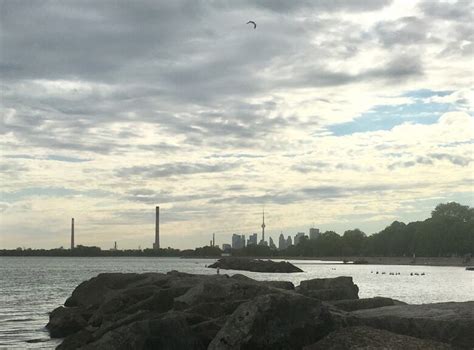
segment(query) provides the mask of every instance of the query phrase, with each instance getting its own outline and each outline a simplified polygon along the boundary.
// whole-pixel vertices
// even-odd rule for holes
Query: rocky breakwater
[[[242,258],[233,257],[229,258],[222,258],[207,267],[212,268],[217,268],[229,270],[237,270],[257,272],[278,273],[287,273],[302,272],[304,271],[290,263],[286,261],[276,262],[269,260]]]
[[[398,309],[391,314],[389,308],[414,307],[409,305],[399,305],[391,299],[358,299],[357,288],[350,278],[309,280],[296,287],[290,282],[257,281],[242,275],[193,275],[173,271],[168,273],[125,274],[113,273],[101,274],[79,285],[65,303],[50,314],[50,321],[47,326],[52,337],[65,337],[58,349],[240,349],[324,349],[334,337],[342,342],[351,339],[364,348],[372,349],[359,344],[374,344],[373,336],[379,334],[382,339],[394,339],[404,346],[390,349],[417,349],[430,348],[451,349],[451,344],[464,347],[472,340],[466,328],[471,326],[474,316],[468,312],[456,315],[459,308],[473,308],[470,303],[460,303],[438,308],[436,312],[446,316],[437,321],[433,315],[414,320],[420,324],[414,328],[421,329],[423,324],[429,323],[429,330],[422,332],[413,332],[404,327],[402,321],[393,322],[386,320],[404,313]],[[323,290],[337,290],[331,299],[330,293],[324,294]],[[380,314],[369,314],[373,310],[380,310]],[[315,296],[324,295],[324,301]],[[460,316],[466,325],[461,325]],[[408,319],[409,315],[399,317]]]

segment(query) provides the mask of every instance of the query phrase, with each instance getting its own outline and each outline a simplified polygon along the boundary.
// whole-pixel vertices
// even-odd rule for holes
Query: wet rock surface
[[[301,269],[286,261],[276,262],[270,260],[266,260],[243,258],[223,258],[212,264],[207,267],[212,268],[217,268],[231,270],[239,270],[256,272],[279,273],[287,273],[304,272]]]
[[[332,334],[339,339],[349,339],[353,336],[363,345],[380,332],[381,339],[397,339],[403,344],[432,344],[428,341],[439,341],[467,349],[473,339],[470,330],[474,328],[473,303],[451,303],[427,305],[409,305],[383,306],[397,302],[387,298],[358,299],[358,289],[350,277],[303,281],[296,289],[291,282],[277,281],[257,281],[239,274],[230,277],[226,275],[195,275],[172,271],[166,274],[157,273],[135,274],[102,274],[80,284],[68,299],[65,307],[59,307],[50,314],[50,321],[47,326],[52,337],[65,337],[58,349],[258,349],[301,349],[308,346],[317,346]],[[365,326],[361,328],[345,328],[351,326]],[[345,349],[343,346],[329,349]]]

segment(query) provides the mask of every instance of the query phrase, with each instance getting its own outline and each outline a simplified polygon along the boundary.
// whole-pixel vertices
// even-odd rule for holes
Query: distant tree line
[[[303,236],[297,245],[293,245],[284,250],[275,251],[265,246],[248,246],[237,251],[232,251],[232,255],[245,256],[325,257],[364,256],[408,256],[433,257],[463,256],[474,254],[474,209],[454,202],[440,204],[431,212],[431,217],[423,221],[412,222],[407,224],[396,221],[378,233],[368,236],[359,229],[345,231],[342,236],[333,231],[326,231],[313,240]]]
[[[444,204],[440,204],[431,212],[431,217],[423,221],[412,222],[407,224],[395,221],[380,232],[368,236],[359,229],[345,231],[342,236],[333,231],[326,231],[313,240],[303,236],[297,245],[291,246],[284,250],[272,250],[267,246],[251,245],[242,249],[230,251],[233,256],[272,257],[282,256],[289,257],[302,257],[387,256],[407,256],[440,257],[474,255],[474,208],[454,202]],[[30,249],[0,250],[0,256],[94,256],[179,257],[217,257],[223,253],[219,247],[204,246],[195,249],[182,250],[170,248],[156,250],[152,249],[134,250],[102,250],[98,247],[91,247],[79,245],[72,250],[59,248],[47,250],[41,249]]]

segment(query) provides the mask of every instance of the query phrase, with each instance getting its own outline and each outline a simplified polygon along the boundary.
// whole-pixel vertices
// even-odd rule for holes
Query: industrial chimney
[[[75,248],[74,237],[74,218],[72,218],[71,223],[71,250]]]
[[[155,242],[153,245],[153,249],[157,250],[160,249],[159,224],[159,206],[156,206],[156,210],[155,229]]]

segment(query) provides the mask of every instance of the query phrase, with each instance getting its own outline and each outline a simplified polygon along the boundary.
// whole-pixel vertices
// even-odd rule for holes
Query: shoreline
[[[294,260],[313,260],[328,261],[328,263],[337,262],[337,264],[341,264],[345,260],[349,262],[345,265],[351,265],[354,260],[366,260],[367,263],[361,265],[402,265],[425,266],[453,266],[464,267],[473,265],[473,262],[465,262],[463,257],[417,257],[414,262],[412,257],[319,257],[315,258],[297,257],[281,257],[281,259]]]
[[[352,257],[309,257],[277,256],[238,256],[234,258],[255,259],[286,260],[301,261],[321,261],[321,264],[333,264],[338,265],[343,264],[344,260],[348,262],[344,265],[401,265],[424,266],[444,266],[463,267],[474,266],[474,261],[466,262],[464,257],[417,257],[414,262],[412,257],[368,257],[364,256]],[[218,260],[223,256],[201,256],[197,257],[183,256],[168,257],[162,256],[95,256],[57,256],[35,255],[0,255],[0,257],[20,257],[25,258],[34,257],[57,258],[143,258],[182,259],[213,259]],[[360,264],[352,264],[357,260],[364,260],[368,263]]]

